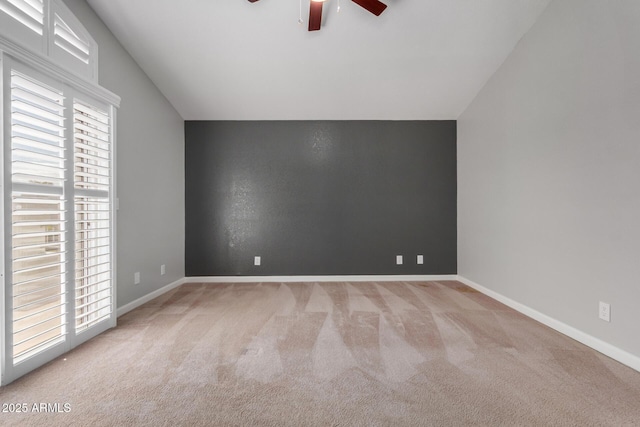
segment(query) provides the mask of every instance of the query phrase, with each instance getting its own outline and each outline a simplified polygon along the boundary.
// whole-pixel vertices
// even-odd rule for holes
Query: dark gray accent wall
[[[186,243],[185,262],[186,276],[231,275],[347,275],[402,274],[456,274],[456,121],[187,121],[185,125],[186,217]],[[396,255],[404,255],[404,265],[396,265]],[[424,265],[418,265],[415,258],[419,254],[424,255]],[[262,266],[254,266],[254,256],[261,256]]]

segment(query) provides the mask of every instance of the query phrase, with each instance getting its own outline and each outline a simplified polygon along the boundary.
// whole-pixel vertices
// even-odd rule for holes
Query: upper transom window
[[[97,82],[97,44],[77,19],[60,0],[0,0],[0,35],[22,47],[41,54],[60,66],[92,81]]]

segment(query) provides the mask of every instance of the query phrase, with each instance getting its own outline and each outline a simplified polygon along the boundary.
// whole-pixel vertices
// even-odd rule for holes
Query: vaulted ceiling
[[[341,11],[337,13],[338,0],[327,0],[324,4],[322,30],[307,32],[309,0],[301,0],[303,24],[298,23],[300,4],[298,0],[263,0],[253,3],[245,0],[87,0],[136,61],[186,120],[392,119],[397,120],[456,119],[539,17],[550,0],[382,0],[389,6],[378,18],[349,0],[340,0]]]

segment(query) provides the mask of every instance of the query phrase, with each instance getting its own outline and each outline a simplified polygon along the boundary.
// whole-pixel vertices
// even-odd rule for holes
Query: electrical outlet
[[[397,255],[396,258],[396,264],[398,265],[402,265],[403,263],[403,256],[401,255]]]
[[[166,267],[163,263],[163,265],[161,265],[160,272],[161,275],[165,275],[166,273]]]
[[[254,265],[256,266],[260,266],[261,264],[261,257],[259,256],[255,256],[254,259]]]
[[[141,277],[140,272],[135,272],[134,275],[134,285],[140,284],[141,280]]]
[[[610,305],[611,304],[600,301],[599,304],[599,317],[600,319],[605,321],[610,322]]]
[[[417,264],[421,265],[424,264],[424,259],[423,255],[417,255]]]

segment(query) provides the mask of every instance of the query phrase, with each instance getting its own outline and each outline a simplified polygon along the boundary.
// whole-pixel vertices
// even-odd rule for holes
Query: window
[[[3,225],[0,229],[4,237],[0,265],[3,271],[3,297],[6,322],[2,336],[2,385],[9,382],[115,325],[114,188],[114,123],[118,97],[78,76],[80,71],[96,66],[96,44],[69,10],[57,0],[0,0],[0,92],[0,122],[2,182]],[[33,44],[33,37],[41,41]]]
[[[58,14],[55,14],[54,27],[54,41],[55,45],[67,52],[79,60],[86,64],[89,64],[90,56],[90,44],[74,32],[63,20]]]
[[[89,34],[75,17],[64,5],[61,0],[0,0],[0,34],[15,43],[47,57],[54,63],[66,70],[76,73],[90,80],[97,81],[97,45]]]

